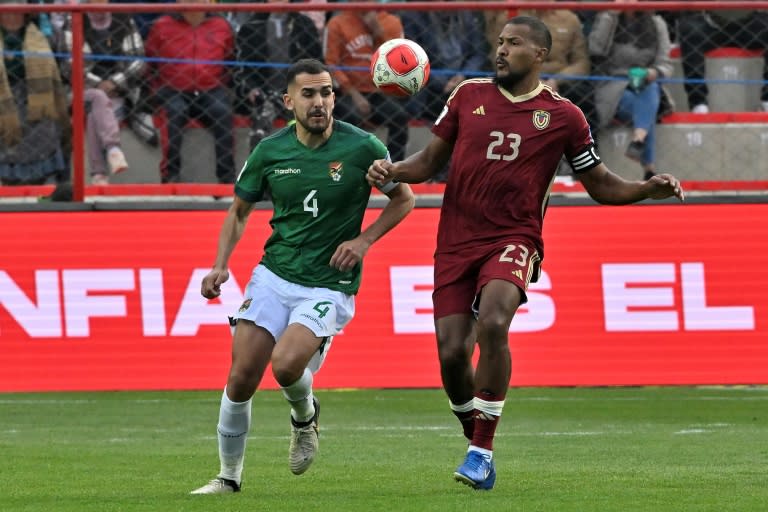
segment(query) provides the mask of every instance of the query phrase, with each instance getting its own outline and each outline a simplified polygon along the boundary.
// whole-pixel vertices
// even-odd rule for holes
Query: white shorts
[[[248,320],[270,332],[277,343],[288,325],[296,323],[306,326],[318,337],[325,338],[318,351],[309,362],[308,368],[314,373],[320,368],[329,350],[333,336],[342,330],[354,316],[355,307],[354,296],[325,288],[308,287],[293,283],[281,278],[262,265],[258,265],[254,270],[245,291],[243,303],[232,317],[235,321],[239,319]]]

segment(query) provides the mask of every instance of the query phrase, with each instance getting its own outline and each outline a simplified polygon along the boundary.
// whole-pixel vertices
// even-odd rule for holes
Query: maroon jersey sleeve
[[[440,115],[435,122],[432,129],[433,134],[452,144],[455,142],[457,136],[459,123],[459,104],[460,100],[458,98],[461,94],[462,87],[457,87],[449,97]]]
[[[585,172],[601,163],[601,160],[596,150],[591,132],[588,124],[581,110],[574,105],[570,104],[568,122],[570,127],[569,131],[572,135],[567,141],[564,151],[565,156],[576,174]]]

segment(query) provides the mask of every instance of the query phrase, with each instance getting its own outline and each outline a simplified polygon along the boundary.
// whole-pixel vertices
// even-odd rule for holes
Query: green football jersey
[[[351,271],[343,272],[329,266],[330,260],[338,245],[359,235],[371,191],[365,177],[369,166],[374,160],[387,157],[387,148],[376,136],[342,121],[334,121],[332,135],[326,143],[312,150],[298,141],[295,125],[289,126],[262,140],[251,153],[236,181],[235,192],[241,199],[250,202],[261,201],[267,192],[273,201],[272,232],[266,243],[261,263],[279,276],[291,282],[312,287],[324,287],[350,294],[356,294],[360,284],[362,265],[358,264]]]

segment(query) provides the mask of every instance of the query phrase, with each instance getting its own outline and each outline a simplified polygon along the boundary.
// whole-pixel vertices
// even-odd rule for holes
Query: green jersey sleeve
[[[370,134],[368,141],[375,160],[384,159],[391,160],[389,152],[386,146],[376,135]]]
[[[264,163],[261,154],[261,145],[257,145],[252,152],[246,161],[237,178],[235,185],[235,194],[245,201],[253,203],[263,199],[267,186],[267,182],[265,178]]]

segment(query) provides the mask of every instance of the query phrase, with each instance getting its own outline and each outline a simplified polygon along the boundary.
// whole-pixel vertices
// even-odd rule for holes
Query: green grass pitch
[[[453,481],[452,474],[467,448],[441,390],[394,390],[316,391],[322,404],[320,452],[312,468],[304,476],[293,476],[287,467],[288,407],[277,391],[258,392],[254,398],[252,428],[248,443],[242,493],[222,496],[190,496],[189,492],[217,474],[218,463],[215,433],[220,392],[152,392],[0,394],[0,511],[216,511],[367,511],[622,511],[768,511],[768,388],[648,388],[528,388],[510,390],[495,443],[498,477],[496,488],[489,492],[475,491]]]

